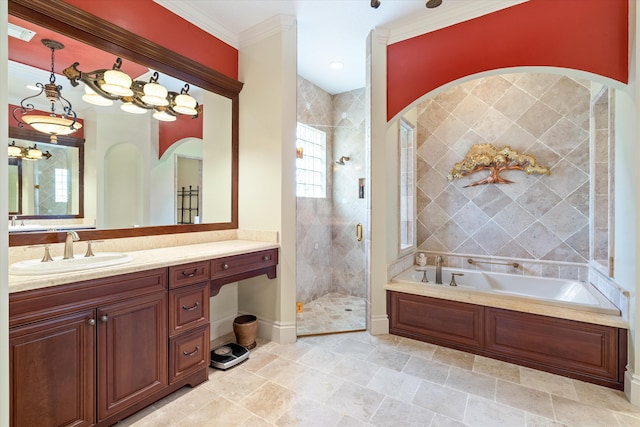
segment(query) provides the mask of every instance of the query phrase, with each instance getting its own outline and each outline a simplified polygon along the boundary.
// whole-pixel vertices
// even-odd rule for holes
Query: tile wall
[[[327,199],[297,198],[297,300],[306,303],[330,292],[342,292],[353,296],[364,297],[366,293],[364,277],[365,264],[363,243],[355,240],[355,227],[366,220],[366,199],[358,199],[358,179],[364,177],[365,169],[364,111],[364,88],[336,95],[332,95],[298,76],[298,121],[327,132]],[[338,165],[334,162],[342,156],[347,156],[351,159],[344,165]]]
[[[563,263],[585,263],[589,260],[590,186],[590,153],[589,134],[590,112],[590,82],[559,75],[525,73],[521,74],[506,74],[478,79],[453,87],[418,105],[417,158],[417,226],[419,251],[511,258],[525,260]],[[455,163],[463,160],[471,145],[488,142],[498,147],[509,146],[518,152],[533,155],[541,165],[551,168],[551,176],[527,175],[519,171],[504,171],[502,177],[512,180],[512,184],[486,185],[464,188],[469,183],[484,178],[487,172],[480,172],[452,182],[446,178]],[[578,270],[569,276],[581,275]]]

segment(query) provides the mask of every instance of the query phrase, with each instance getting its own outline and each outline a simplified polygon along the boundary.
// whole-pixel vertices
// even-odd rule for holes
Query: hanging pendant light
[[[82,127],[82,124],[78,123],[76,114],[73,110],[70,102],[62,96],[61,92],[62,86],[56,85],[55,80],[54,65],[55,51],[64,48],[64,44],[48,39],[43,39],[42,43],[51,50],[51,71],[49,83],[45,84],[39,83],[35,85],[41,90],[38,94],[25,98],[21,101],[20,106],[14,109],[12,115],[17,122],[19,127],[29,125],[37,131],[50,135],[50,139],[51,143],[57,143],[57,135],[67,135],[74,132]],[[49,115],[39,114],[35,110],[35,106],[28,100],[39,97],[43,92],[50,105],[50,111]],[[56,105],[62,108],[60,115],[56,115]],[[17,114],[22,114],[18,118]]]

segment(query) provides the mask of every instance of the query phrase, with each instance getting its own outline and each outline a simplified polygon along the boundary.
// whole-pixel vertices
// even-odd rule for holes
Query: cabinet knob
[[[108,316],[107,315],[103,315],[100,317],[100,321],[103,323],[107,323],[108,319]]]
[[[183,355],[186,356],[192,356],[199,352],[199,346],[196,346],[194,351],[190,352],[183,351]]]
[[[269,261],[271,258],[271,256],[269,255],[264,255],[262,258],[263,261]]]
[[[90,319],[88,319],[87,322],[88,325],[93,326],[96,324],[96,320],[92,318]]]
[[[225,263],[225,264],[222,265],[222,269],[225,270],[227,270],[229,267],[229,265]]]

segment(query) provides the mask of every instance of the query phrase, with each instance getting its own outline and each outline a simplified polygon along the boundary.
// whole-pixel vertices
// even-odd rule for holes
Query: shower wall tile
[[[528,269],[533,274],[587,279],[586,269],[582,267],[589,260],[590,186],[590,170],[589,119],[590,93],[588,81],[550,74],[516,73],[473,80],[444,91],[418,106],[417,217],[418,247],[422,251],[496,257],[515,258],[534,261]],[[462,160],[472,145],[485,142],[491,143],[498,147],[507,145],[520,152],[533,155],[541,165],[551,168],[550,176],[526,175],[518,171],[506,171],[501,175],[514,183],[463,188],[467,184],[483,178],[481,172],[450,182],[446,178],[454,163]],[[607,112],[602,108],[594,113],[606,118]],[[607,168],[606,160],[596,167]]]
[[[298,77],[298,98],[297,103],[298,121],[319,128],[327,133],[327,195],[326,199],[306,198],[297,198],[297,300],[305,303],[331,292],[340,292],[359,297],[366,297],[364,242],[358,242],[354,236],[357,223],[366,224],[366,199],[358,199],[358,178],[364,178],[366,160],[364,127],[365,123],[365,89],[356,90],[332,96],[303,78]],[[334,160],[346,155],[351,158],[343,165],[336,165]]]

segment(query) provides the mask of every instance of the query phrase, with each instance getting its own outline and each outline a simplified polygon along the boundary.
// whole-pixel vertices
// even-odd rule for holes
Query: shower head
[[[350,157],[346,156],[340,156],[342,157],[338,160],[336,160],[336,164],[343,165],[345,165],[345,161],[349,161],[350,159]]]

